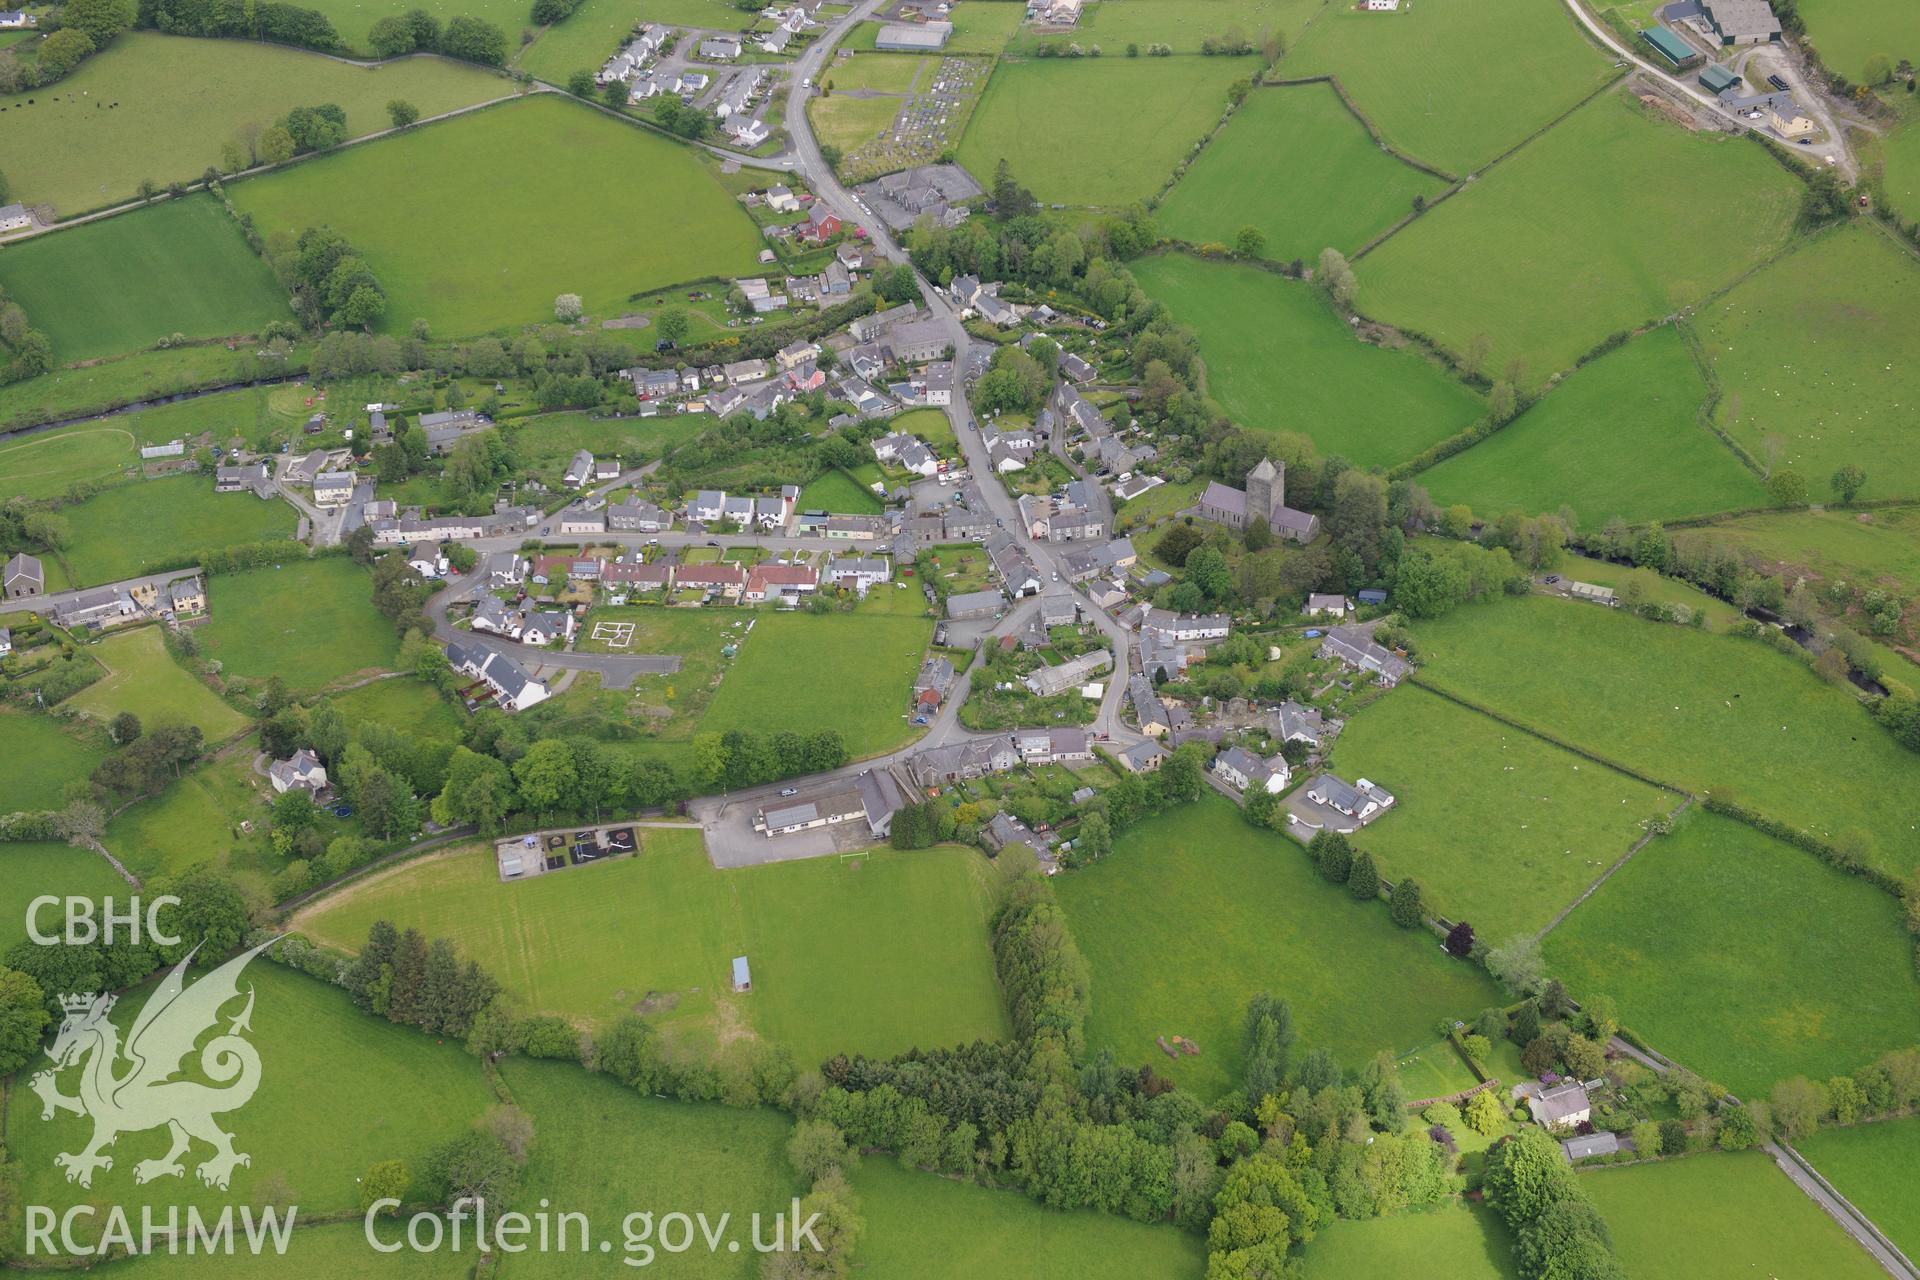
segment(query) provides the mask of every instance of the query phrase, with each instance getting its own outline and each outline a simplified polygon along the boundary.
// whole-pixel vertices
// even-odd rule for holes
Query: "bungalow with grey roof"
[[[606,510],[606,525],[609,530],[633,532],[658,532],[670,529],[672,525],[672,516],[659,506],[642,500],[611,505]]]
[[[1217,755],[1213,763],[1213,770],[1231,787],[1239,792],[1260,791],[1277,794],[1285,789],[1290,780],[1290,769],[1283,757],[1277,755],[1264,760],[1236,744]]]
[[[574,504],[561,511],[557,516],[559,533],[566,535],[596,535],[606,532],[608,527],[606,511],[604,507]]]
[[[1006,603],[1005,598],[998,589],[989,588],[977,591],[950,594],[946,603],[946,616],[953,620],[975,619],[991,617],[999,613]]]
[[[1389,792],[1364,778],[1351,785],[1331,773],[1322,773],[1312,780],[1306,788],[1307,798],[1318,804],[1328,807],[1362,825],[1372,821],[1395,803],[1395,797]]]
[[[480,645],[455,642],[447,645],[447,657],[452,668],[484,685],[492,698],[503,710],[512,711],[525,709],[545,700],[549,695],[546,685],[530,676],[518,662],[506,654]]]

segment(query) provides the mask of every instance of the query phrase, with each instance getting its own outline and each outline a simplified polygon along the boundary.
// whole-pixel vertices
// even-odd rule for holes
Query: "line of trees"
[[[285,44],[327,52],[340,52],[345,48],[327,15],[317,10],[291,4],[273,2],[240,4],[225,0],[139,0],[138,26],[171,34],[205,37],[231,37]]]
[[[138,14],[133,0],[69,0],[57,10],[58,25],[48,22],[49,32],[38,42],[32,62],[21,62],[11,50],[0,51],[0,93],[11,93],[51,84],[65,77],[90,56],[108,47],[123,33],[134,26]]]
[[[415,929],[397,930],[392,923],[380,919],[372,925],[360,953],[341,969],[339,979],[359,1007],[401,1025],[416,1026],[429,1034],[465,1039],[479,1015],[500,991],[499,984],[471,958],[462,963],[455,944],[445,937],[429,941]]]
[[[1532,1126],[1496,1145],[1488,1154],[1484,1182],[1494,1205],[1515,1235],[1515,1259],[1525,1280],[1625,1280],[1626,1271],[1612,1252],[1611,1236],[1604,1221],[1553,1138],[1538,1127]]]
[[[432,52],[489,66],[504,66],[508,50],[507,35],[500,27],[483,19],[466,15],[453,17],[444,26],[429,12],[417,8],[400,15],[384,17],[375,22],[369,34],[369,46],[379,57],[390,58],[416,52]]]
[[[386,312],[387,295],[367,262],[340,233],[327,226],[313,226],[302,231],[296,240],[277,234],[267,239],[268,262],[291,295],[294,312],[307,327],[316,330],[327,324],[343,328],[367,329]],[[332,118],[320,107],[307,120],[318,128],[332,126]]]
[[[30,325],[26,311],[0,288],[0,353],[6,357],[0,364],[0,386],[44,373],[52,367],[52,344],[46,333]],[[4,177],[0,177],[0,199],[5,199],[7,195]]]

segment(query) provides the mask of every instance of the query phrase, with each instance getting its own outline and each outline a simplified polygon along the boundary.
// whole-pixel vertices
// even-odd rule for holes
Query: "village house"
[[[312,493],[315,504],[324,507],[342,506],[351,499],[355,485],[355,477],[349,472],[332,471],[319,473],[312,482]]]
[[[908,770],[914,781],[924,787],[939,786],[1009,771],[1019,766],[1020,758],[1009,737],[993,737],[969,740],[943,747],[929,749],[916,754],[908,761]]]
[[[742,598],[746,603],[759,603],[771,600],[782,600],[792,603],[817,589],[817,573],[810,565],[765,563],[755,565],[749,570]]]
[[[1382,686],[1393,687],[1413,669],[1409,661],[1375,642],[1365,625],[1347,625],[1330,629],[1319,646],[1318,657],[1336,659],[1349,668],[1371,674]]]
[[[1569,1080],[1534,1094],[1527,1098],[1529,1112],[1537,1123],[1550,1130],[1571,1129],[1591,1120],[1592,1108],[1589,1094],[1582,1082]]]
[[[285,793],[291,790],[303,790],[314,796],[329,788],[328,772],[316,754],[309,748],[301,747],[288,759],[272,761],[268,769],[269,781],[276,793]]]
[[[1356,610],[1352,601],[1343,595],[1322,593],[1310,593],[1302,611],[1303,615],[1313,617],[1333,616],[1343,618]]]
[[[989,588],[984,590],[950,594],[946,603],[946,617],[955,620],[963,620],[989,618],[998,614],[1006,603],[1005,598],[999,590]]]
[[[1395,803],[1395,796],[1364,778],[1351,785],[1333,774],[1323,773],[1314,778],[1306,788],[1307,798],[1318,804],[1323,805],[1363,825],[1371,821]]]
[[[1141,630],[1171,641],[1186,643],[1202,643],[1226,638],[1230,634],[1231,622],[1226,614],[1177,614],[1164,609],[1154,608],[1148,610],[1142,621]]]
[[[746,571],[736,564],[719,563],[715,564],[681,564],[673,571],[676,589],[688,589],[706,592],[710,598],[715,596],[728,601],[737,600],[744,589],[746,581]]]
[[[1340,726],[1338,721],[1329,723],[1318,709],[1289,701],[1282,703],[1264,717],[1264,723],[1271,737],[1281,742],[1298,741],[1315,750],[1321,747],[1326,738]]]
[[[876,557],[863,557],[829,558],[823,575],[828,583],[836,587],[852,589],[862,596],[874,585],[893,581],[892,560]]]
[[[166,606],[176,618],[199,615],[205,612],[207,603],[204,585],[199,577],[186,577],[167,584]]]
[[[263,499],[272,497],[271,469],[265,461],[234,466],[218,466],[215,471],[215,489],[216,493],[249,492]]]
[[[956,672],[952,662],[943,656],[934,655],[926,658],[923,662],[914,684],[914,705],[921,710],[931,710],[945,700],[952,688],[956,678]]]
[[[1170,731],[1171,722],[1166,705],[1156,692],[1150,678],[1142,673],[1129,677],[1126,695],[1133,706],[1142,734],[1150,738],[1163,736]]]
[[[1240,792],[1259,791],[1276,794],[1284,790],[1291,779],[1290,769],[1285,760],[1277,755],[1266,761],[1237,745],[1228,748],[1216,756],[1212,766],[1215,773],[1233,789]]]
[[[654,533],[669,530],[672,526],[672,516],[658,505],[642,501],[614,504],[606,508],[606,524],[608,529],[613,531]]]
[[[437,544],[423,541],[412,545],[408,552],[409,567],[423,579],[432,579],[440,577],[447,571],[448,563]]]
[[[563,535],[591,536],[607,532],[606,510],[601,507],[576,504],[563,509],[557,516],[558,532]]]
[[[1054,728],[1018,731],[1013,735],[1015,747],[1024,765],[1037,766],[1055,763],[1071,763],[1092,760],[1093,754],[1086,730],[1074,727],[1054,727]]]
[[[504,653],[475,644],[471,645],[455,642],[447,645],[447,657],[451,668],[486,687],[490,697],[505,711],[525,710],[549,697],[547,686],[531,677],[519,663]]]
[[[1157,742],[1149,740],[1134,744],[1118,753],[1116,757],[1121,767],[1132,773],[1145,774],[1158,772],[1170,752]]]
[[[1039,697],[1052,697],[1087,684],[1093,676],[1108,669],[1112,662],[1112,655],[1107,649],[1097,649],[1058,665],[1038,667],[1024,678],[1024,683],[1030,692]]]

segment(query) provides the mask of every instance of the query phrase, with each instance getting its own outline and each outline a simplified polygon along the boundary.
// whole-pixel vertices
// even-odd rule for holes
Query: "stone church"
[[[1285,502],[1285,465],[1264,458],[1246,475],[1244,491],[1214,481],[1209,483],[1196,505],[1200,517],[1242,532],[1251,520],[1263,519],[1274,534],[1305,544],[1318,534],[1319,522],[1316,516],[1288,507]]]

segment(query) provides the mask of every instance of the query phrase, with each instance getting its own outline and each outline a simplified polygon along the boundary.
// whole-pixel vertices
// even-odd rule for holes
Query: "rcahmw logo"
[[[178,963],[155,988],[124,1035],[111,1019],[115,996],[90,993],[62,995],[63,1020],[47,1053],[54,1065],[33,1075],[30,1086],[43,1102],[43,1121],[62,1111],[92,1119],[94,1132],[81,1150],[54,1156],[69,1181],[91,1188],[96,1172],[114,1168],[107,1150],[123,1135],[165,1127],[171,1140],[165,1153],[133,1164],[135,1182],[184,1177],[186,1157],[199,1142],[212,1150],[194,1169],[202,1184],[226,1190],[236,1167],[252,1163],[214,1117],[237,1110],[253,1096],[262,1078],[259,1053],[246,1038],[256,995],[250,984],[243,994],[238,979],[251,960],[279,939],[273,938],[241,954],[190,985],[184,979],[197,947]],[[53,1249],[54,1210],[44,1206],[28,1206],[28,1250]],[[271,1213],[256,1222],[250,1212],[242,1211],[247,1240],[264,1242],[278,1235],[280,1225]],[[195,1231],[225,1232],[229,1251],[233,1247],[231,1212],[210,1226],[190,1210],[186,1241],[191,1248]],[[60,1220],[61,1245],[71,1245],[75,1218],[94,1215],[93,1206],[74,1206]],[[106,1230],[127,1238],[133,1231],[121,1209],[108,1210]],[[207,1081],[175,1079],[197,1049],[198,1074]],[[78,1068],[76,1094],[61,1092],[60,1076]],[[221,1025],[223,1008],[244,995],[245,1003]],[[164,1236],[178,1227],[148,1227]],[[291,1227],[295,1210],[288,1210],[285,1227]]]

